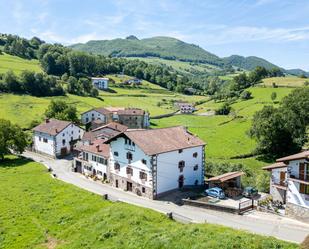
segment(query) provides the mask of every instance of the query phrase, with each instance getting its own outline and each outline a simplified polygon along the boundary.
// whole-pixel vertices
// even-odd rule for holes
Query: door
[[[305,178],[304,179],[305,175],[305,167],[304,163],[300,163],[299,166],[299,178],[300,180],[304,180]]]
[[[81,162],[77,161],[76,162],[76,169],[75,167],[76,172],[81,173],[82,173],[82,166]]]
[[[67,155],[67,149],[68,148],[64,147],[62,148],[61,149],[61,156],[63,156]]]
[[[286,176],[285,177],[286,173],[281,171],[280,174],[280,185],[284,185],[285,180]]]
[[[132,182],[127,182],[127,191],[131,191],[132,192],[133,187],[132,186]]]
[[[179,176],[178,184],[178,188],[183,188],[184,184],[184,178],[182,174],[181,176]]]

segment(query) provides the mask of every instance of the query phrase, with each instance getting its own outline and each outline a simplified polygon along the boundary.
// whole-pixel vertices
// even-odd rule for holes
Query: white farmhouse
[[[205,143],[197,137],[188,132],[184,127],[173,127],[169,128],[146,130],[128,130],[109,140],[110,150],[109,180],[114,187],[133,192],[140,195],[153,199],[157,198],[168,192],[188,186],[192,186],[203,185],[204,179]]]
[[[195,110],[195,108],[193,104],[185,102],[177,102],[175,105],[179,110],[182,114],[192,114]]]
[[[64,156],[70,153],[73,149],[74,143],[78,140],[82,138],[84,131],[83,129],[75,125],[71,122],[53,119],[46,119],[44,123],[42,123],[34,128],[33,129],[33,148],[36,152],[48,155],[53,157]]]
[[[92,77],[91,80],[93,85],[97,88],[101,90],[105,90],[108,89],[108,84],[109,80],[108,78],[96,77]]]
[[[274,199],[281,201],[286,204],[286,215],[293,217],[298,218],[304,221],[309,222],[309,151],[305,151],[300,153],[285,157],[277,159],[275,164],[270,165],[263,168],[265,170],[271,171],[270,192]]]

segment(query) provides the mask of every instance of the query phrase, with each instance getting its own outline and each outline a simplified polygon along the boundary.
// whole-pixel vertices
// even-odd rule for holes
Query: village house
[[[142,84],[142,80],[137,78],[133,78],[133,79],[126,80],[124,83],[124,84],[131,85],[131,84],[140,85]]]
[[[108,80],[108,78],[96,77],[92,77],[91,79],[93,86],[97,88],[97,89],[104,90],[108,89],[109,78]]]
[[[138,108],[134,108],[112,107],[108,107],[104,108],[98,108],[92,109],[81,114],[81,122],[86,125],[87,124],[95,121],[100,123],[99,125],[107,124],[111,122],[117,122],[126,126],[131,129],[135,129],[148,128],[150,124],[149,121],[149,116],[148,112]],[[98,124],[95,124],[94,127],[98,127]]]
[[[78,153],[77,157],[74,158],[73,167],[75,172],[81,173],[87,176],[91,176],[96,177],[99,179],[106,180],[107,178],[108,170],[109,148],[109,144],[104,144],[104,140],[98,139],[91,142],[87,144],[78,144],[75,149]]]
[[[54,157],[64,156],[72,152],[74,144],[76,143],[76,141],[82,138],[84,131],[83,129],[75,125],[71,122],[54,119],[46,119],[43,123],[33,128],[33,150],[36,152],[48,155]]]
[[[194,106],[193,105],[193,104],[185,102],[177,102],[176,101],[175,106],[182,114],[192,114],[195,110]]]
[[[198,186],[204,184],[204,179],[205,143],[197,137],[188,132],[184,127],[172,127],[168,128],[143,130],[128,130],[114,137],[107,142],[110,146],[109,173],[108,177],[112,186],[150,198],[155,199],[168,192],[190,186]]]
[[[271,172],[270,189],[270,194],[272,195],[273,199],[286,203],[286,215],[300,219],[304,221],[309,222],[309,150],[303,152],[285,157],[277,159],[275,164],[270,165],[262,168]]]

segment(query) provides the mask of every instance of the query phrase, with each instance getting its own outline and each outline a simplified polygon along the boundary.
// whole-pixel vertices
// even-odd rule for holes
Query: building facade
[[[189,103],[183,102],[177,102],[175,105],[178,110],[183,114],[192,114],[195,110],[194,106],[192,106],[194,105]]]
[[[33,150],[39,153],[45,154],[49,156],[56,157],[63,156],[67,155],[72,152],[75,143],[83,137],[84,131],[83,129],[75,125],[71,122],[58,120],[54,119],[46,119],[45,122],[33,128]]]
[[[133,130],[122,133],[108,141],[110,148],[110,177],[110,182],[112,186],[150,198],[155,199],[169,192],[186,187],[199,186],[204,184],[204,175],[205,143],[191,134],[184,127],[172,127],[170,128],[147,130]]]
[[[104,108],[100,108],[92,109],[86,112],[82,113],[81,118],[81,122],[86,125],[91,122],[98,121],[102,121],[102,124],[107,124],[111,122],[117,122],[121,124],[126,126],[131,129],[135,129],[148,128],[150,124],[149,120],[149,116],[148,112],[138,108],[127,108],[108,107]]]
[[[97,89],[104,90],[108,89],[108,85],[109,79],[107,78],[96,77],[92,77],[91,79],[93,86],[97,88]]]
[[[289,216],[300,219],[303,221],[309,222],[309,151],[305,151],[300,153],[278,159],[276,164],[265,167],[263,168],[271,171],[271,193],[273,197],[277,198],[278,194],[284,198],[285,198],[286,208],[286,214]],[[285,188],[278,188],[278,186],[284,186]],[[278,189],[282,191],[276,190]]]

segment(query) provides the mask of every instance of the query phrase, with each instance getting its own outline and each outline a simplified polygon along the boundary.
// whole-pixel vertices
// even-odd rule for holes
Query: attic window
[[[128,152],[127,155],[126,155],[128,160],[132,160],[133,158],[133,157],[132,153]]]
[[[197,158],[198,154],[196,151],[194,154],[193,152],[193,157],[196,158]]]
[[[119,156],[119,154],[116,150],[114,153],[114,156]]]
[[[146,165],[147,164],[147,160],[146,159],[142,159],[142,163]]]
[[[181,153],[184,151],[181,149],[179,149],[178,152]]]

